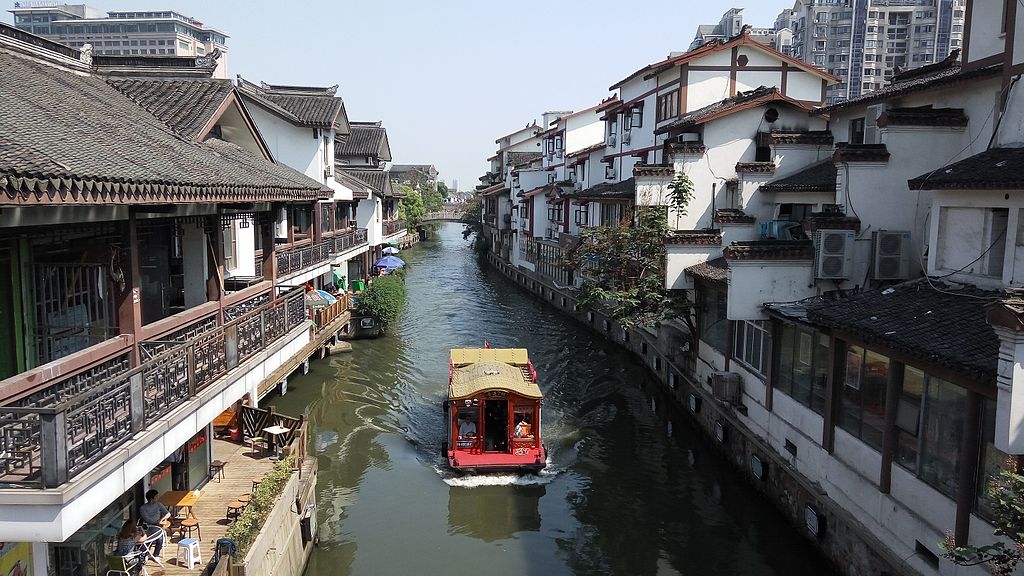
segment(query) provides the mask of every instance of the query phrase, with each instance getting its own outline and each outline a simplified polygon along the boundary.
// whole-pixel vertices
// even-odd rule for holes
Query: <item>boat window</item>
[[[513,420],[515,424],[513,432],[514,437],[519,438],[534,438],[533,427],[535,419],[533,406],[516,406],[514,409],[514,415]]]
[[[478,407],[461,407],[458,411],[458,416],[457,420],[458,428],[458,434],[460,437],[471,436],[475,436],[479,430],[478,421]]]

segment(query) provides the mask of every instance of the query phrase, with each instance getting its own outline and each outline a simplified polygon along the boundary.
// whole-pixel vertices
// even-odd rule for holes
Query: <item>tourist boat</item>
[[[546,465],[546,453],[541,436],[541,406],[542,394],[536,382],[536,372],[525,349],[485,348],[451,349],[449,393],[444,408],[447,433],[442,452],[452,469],[462,472],[537,472]]]

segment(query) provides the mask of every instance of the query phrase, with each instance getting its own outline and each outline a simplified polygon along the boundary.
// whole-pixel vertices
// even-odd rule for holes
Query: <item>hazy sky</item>
[[[646,0],[640,3],[606,0],[513,0],[499,3],[486,0],[409,0],[345,1],[307,0],[268,2],[261,0],[98,0],[86,3],[101,10],[140,9],[173,9],[229,33],[228,73],[267,83],[329,86],[337,83],[351,121],[383,120],[388,132],[395,163],[435,164],[446,182],[457,178],[461,189],[471,189],[488,167],[486,160],[496,151],[495,139],[539,117],[546,110],[579,110],[595,104],[608,95],[608,86],[644,65],[689,46],[698,24],[717,23],[725,10],[742,4],[721,0]],[[757,0],[744,9],[744,23],[770,27],[780,10],[792,6],[792,0]],[[13,22],[12,14],[4,12],[4,22]]]

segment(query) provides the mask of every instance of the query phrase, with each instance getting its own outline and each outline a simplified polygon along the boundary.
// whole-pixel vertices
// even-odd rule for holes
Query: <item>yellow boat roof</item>
[[[455,400],[471,397],[488,390],[504,390],[524,397],[540,399],[543,395],[536,383],[530,378],[527,368],[529,362],[526,349],[455,349],[451,351],[453,367],[448,399]]]
[[[527,350],[523,348],[511,348],[507,349],[493,348],[457,348],[451,350],[451,360],[453,365],[457,367],[463,365],[486,361],[491,361],[502,362],[513,365],[527,365],[529,362]]]

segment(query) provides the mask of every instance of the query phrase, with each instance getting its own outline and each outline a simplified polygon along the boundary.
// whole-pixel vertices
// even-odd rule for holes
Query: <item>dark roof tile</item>
[[[388,149],[386,131],[379,123],[362,123],[352,122],[350,133],[346,136],[336,140],[335,149],[336,158],[353,157],[378,157],[383,160],[390,160],[390,153]]]
[[[613,183],[600,183],[585,190],[568,192],[563,196],[579,200],[629,199],[635,199],[635,176],[628,179]]]
[[[728,263],[724,257],[719,257],[687,267],[683,272],[696,278],[720,287],[725,287],[728,283],[728,271],[729,267]]]
[[[970,375],[980,375],[990,379],[995,379],[1000,342],[986,319],[985,305],[998,300],[1000,294],[969,287],[959,287],[921,279],[885,289],[865,292],[840,302],[823,301],[808,307],[807,314],[810,321],[856,336],[868,344],[878,344],[906,354],[923,362],[933,363]]]
[[[229,80],[205,79],[116,79],[108,79],[109,83],[184,137],[194,139],[200,136],[200,132],[210,121],[234,88]]]
[[[829,159],[811,165],[789,176],[766,183],[760,186],[759,190],[767,192],[835,192],[836,188],[837,170],[833,161]]]
[[[1024,187],[1024,148],[993,148],[907,181],[911,190],[966,189],[1018,190]]]

